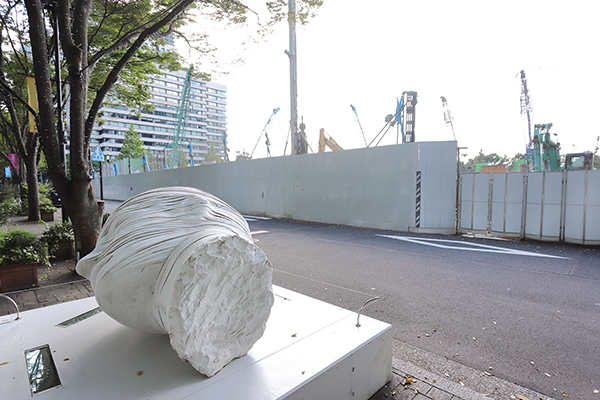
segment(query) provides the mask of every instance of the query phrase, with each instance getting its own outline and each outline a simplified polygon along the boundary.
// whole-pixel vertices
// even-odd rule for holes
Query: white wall
[[[564,171],[562,172],[539,172],[526,174],[514,173],[494,173],[490,179],[490,174],[464,174],[461,178],[461,229],[465,231],[486,233],[503,236],[510,236],[548,241],[558,241],[594,245],[600,244],[600,171]]]
[[[104,199],[125,200],[134,195],[156,187],[173,186],[191,186],[214,194],[241,212],[300,220],[404,231],[455,233],[456,176],[456,142],[425,142],[303,155],[241,161],[138,174],[103,177]],[[420,228],[415,227],[416,172],[421,170],[421,187]],[[96,193],[99,198],[99,182],[95,181]]]

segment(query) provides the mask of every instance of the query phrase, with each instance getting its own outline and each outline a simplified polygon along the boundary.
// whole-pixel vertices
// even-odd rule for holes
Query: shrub
[[[48,253],[46,244],[33,233],[26,230],[16,228],[6,231],[0,231],[0,265],[22,264],[36,262],[43,264],[49,264]]]
[[[42,234],[41,239],[46,244],[48,248],[48,252],[51,254],[55,253],[58,248],[61,241],[74,241],[74,234],[72,224],[69,220],[66,222],[62,222],[56,223],[47,230]]]

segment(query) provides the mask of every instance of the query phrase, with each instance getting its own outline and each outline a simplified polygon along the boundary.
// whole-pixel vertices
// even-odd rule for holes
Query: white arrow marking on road
[[[242,215],[245,219],[250,220],[248,219],[255,220],[271,220],[271,218],[267,217],[252,216]]]
[[[475,243],[459,242],[452,240],[421,238],[417,238],[389,235],[375,235],[377,236],[384,237],[418,244],[447,249],[470,251],[485,252],[517,255],[564,259],[570,259],[565,257],[529,252],[520,250],[515,250],[499,247]],[[472,247],[467,247],[455,246],[459,243],[464,246],[474,246]],[[447,245],[441,243],[451,243],[455,245]]]

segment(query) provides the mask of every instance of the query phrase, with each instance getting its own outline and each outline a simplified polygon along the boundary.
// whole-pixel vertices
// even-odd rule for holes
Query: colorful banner
[[[14,171],[18,171],[18,155],[15,153],[9,153],[8,156],[11,164]]]
[[[39,112],[38,103],[37,93],[35,79],[34,77],[28,76],[27,79],[27,84],[29,101],[29,105],[36,113]],[[29,128],[30,132],[38,132],[36,122],[33,114],[29,111]]]

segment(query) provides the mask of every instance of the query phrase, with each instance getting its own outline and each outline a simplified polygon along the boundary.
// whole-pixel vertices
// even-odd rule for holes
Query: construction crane
[[[171,145],[170,144],[171,150],[169,157],[168,168],[178,168],[181,159],[184,155],[183,146],[185,139],[185,131],[187,126],[190,108],[191,76],[193,72],[193,65],[187,71],[177,113],[177,120]]]
[[[268,125],[272,122],[273,118],[277,113],[280,109],[281,108],[275,108],[277,109],[273,109],[272,113],[269,118],[265,126],[261,132],[253,150],[251,154],[250,153],[250,157],[251,159],[257,146],[260,141],[260,139],[264,132],[265,138],[266,138],[265,143],[267,147],[267,157],[271,157],[270,148],[270,140],[268,136],[267,129]]]
[[[553,127],[551,123],[547,124],[536,124],[533,140],[534,162],[534,171],[561,171],[560,162],[560,144],[556,143],[551,140],[550,128]]]
[[[363,137],[364,143],[365,141],[365,146],[368,146],[366,140],[365,136],[364,131],[361,124],[355,107],[351,104],[350,106],[354,113],[356,117],[356,120],[360,128]]]
[[[531,128],[531,123],[533,111],[529,89],[528,88],[526,76],[524,70],[520,71],[521,86],[520,103],[521,115],[526,116],[526,125],[528,137],[528,142],[526,146],[526,154],[525,158],[529,169],[529,166],[532,162],[534,158],[533,139]]]
[[[455,131],[454,128],[453,123],[453,119],[451,115],[450,110],[448,106],[446,98],[443,96],[441,96],[442,105],[444,110],[444,122],[446,127],[451,131],[454,141],[456,141]]]
[[[318,150],[319,153],[325,152],[325,146],[329,147],[332,151],[336,151],[343,150],[343,148],[329,135],[325,132],[324,128],[321,128],[320,131]]]

